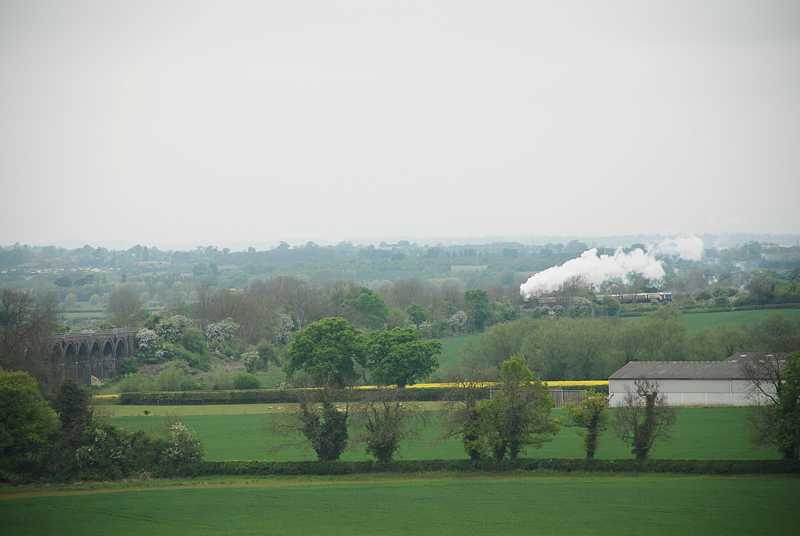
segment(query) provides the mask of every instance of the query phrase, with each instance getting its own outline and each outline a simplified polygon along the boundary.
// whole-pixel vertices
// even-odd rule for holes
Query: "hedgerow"
[[[562,459],[519,459],[515,461],[506,460],[500,463],[486,461],[480,462],[464,460],[404,460],[383,464],[371,461],[348,462],[344,461],[329,462],[317,461],[293,462],[229,461],[208,461],[185,466],[179,475],[189,477],[212,476],[322,475],[332,475],[378,473],[461,472],[507,472],[512,471],[569,473],[576,472],[627,473],[668,473],[733,475],[748,474],[777,474],[800,473],[800,462],[779,460],[655,460],[640,462],[633,459],[609,460]]]
[[[305,391],[291,389],[250,389],[246,390],[144,392],[120,393],[119,403],[125,405],[187,405],[220,404],[275,403],[295,403],[299,401],[299,394]],[[438,401],[458,399],[459,395],[455,389],[449,388],[418,388],[397,390],[397,399],[404,401]],[[335,391],[333,401],[354,401],[365,400],[374,395],[374,390],[368,390],[348,389]],[[489,398],[489,388],[484,388],[478,393],[480,398]]]

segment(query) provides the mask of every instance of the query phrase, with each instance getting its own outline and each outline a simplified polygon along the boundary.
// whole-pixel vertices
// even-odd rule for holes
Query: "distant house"
[[[609,405],[618,406],[623,404],[627,392],[634,389],[635,379],[645,379],[657,382],[669,405],[678,406],[747,406],[755,404],[758,398],[752,384],[745,374],[743,364],[748,360],[782,359],[785,354],[757,353],[737,353],[723,361],[631,361],[615,372],[609,378]]]

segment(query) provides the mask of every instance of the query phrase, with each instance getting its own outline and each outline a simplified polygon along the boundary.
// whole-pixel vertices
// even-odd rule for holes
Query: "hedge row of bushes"
[[[245,390],[181,391],[147,392],[138,392],[120,393],[119,404],[126,405],[190,405],[223,404],[278,403],[297,403],[304,391],[296,389],[250,389]],[[426,387],[396,390],[398,400],[416,402],[458,400],[464,398],[459,389],[450,387]],[[342,390],[334,393],[332,401],[340,402],[368,400],[375,395],[375,390]],[[479,388],[477,392],[477,399],[487,399],[490,395],[490,388]],[[597,392],[608,393],[608,386],[599,386],[591,388]]]
[[[800,462],[779,460],[653,460],[641,462],[631,459],[611,460],[559,459],[520,459],[501,463],[483,462],[473,462],[469,460],[417,460],[397,461],[386,464],[368,461],[350,462],[339,461],[333,462],[310,461],[306,462],[210,461],[188,466],[181,470],[181,476],[243,475],[250,476],[283,475],[330,475],[376,473],[457,472],[549,471],[559,472],[654,473],[717,474],[775,474],[800,473]]]
[[[220,404],[277,403],[291,403],[298,402],[304,391],[295,389],[252,389],[248,390],[190,391],[155,392],[133,392],[120,394],[119,403],[125,405],[187,405]],[[397,391],[398,399],[405,401],[433,401],[452,400],[459,397],[458,390],[451,388],[427,388],[401,389]],[[334,401],[353,401],[366,400],[374,396],[375,390],[344,390],[334,393]],[[479,398],[489,398],[489,388],[479,389]]]

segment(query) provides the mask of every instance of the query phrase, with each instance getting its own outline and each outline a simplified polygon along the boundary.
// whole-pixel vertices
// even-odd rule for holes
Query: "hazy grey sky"
[[[0,242],[190,244],[494,235],[672,233],[746,231],[800,233],[800,1],[667,0],[515,2],[493,1],[356,2],[310,1],[68,1],[0,0]]]

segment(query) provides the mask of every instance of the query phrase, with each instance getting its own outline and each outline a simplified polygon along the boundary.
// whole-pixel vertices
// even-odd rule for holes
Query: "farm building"
[[[634,380],[643,379],[657,382],[669,405],[680,406],[720,405],[733,406],[752,406],[757,400],[757,392],[745,373],[745,363],[749,361],[753,363],[780,363],[785,354],[757,353],[737,353],[723,361],[631,361],[611,375],[609,379],[609,405],[618,406],[623,404],[627,392],[634,389]]]

